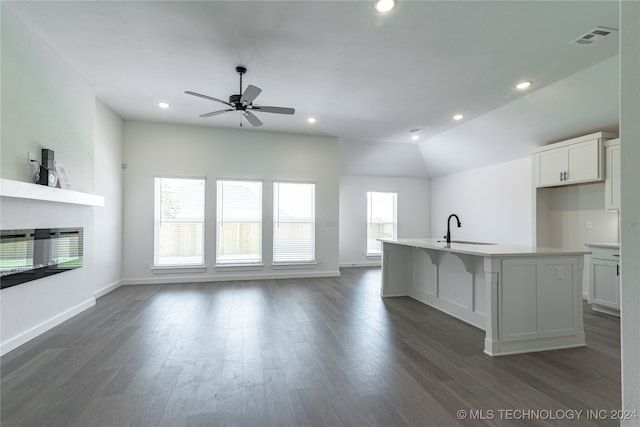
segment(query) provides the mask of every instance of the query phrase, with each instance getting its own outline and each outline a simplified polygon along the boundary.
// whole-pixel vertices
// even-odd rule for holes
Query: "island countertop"
[[[403,239],[379,239],[381,242],[406,246],[479,256],[488,257],[526,256],[571,255],[586,255],[591,254],[591,251],[580,250],[540,247],[511,245],[477,242],[466,242],[453,240],[449,246],[443,238],[405,238]]]

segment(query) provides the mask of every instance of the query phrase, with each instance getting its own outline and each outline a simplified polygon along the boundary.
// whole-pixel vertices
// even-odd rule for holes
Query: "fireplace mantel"
[[[5,197],[43,201],[86,206],[104,207],[104,197],[97,195],[69,190],[49,187],[47,186],[6,179],[0,179],[0,197]]]

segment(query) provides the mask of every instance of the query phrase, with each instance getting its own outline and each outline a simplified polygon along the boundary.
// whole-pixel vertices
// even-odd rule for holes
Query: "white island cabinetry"
[[[585,345],[582,315],[582,293],[581,288],[584,256],[589,251],[576,251],[547,248],[537,248],[501,245],[488,245],[453,243],[449,245],[436,239],[402,239],[398,240],[383,240],[382,297],[409,296],[484,330],[485,334],[484,352],[492,356],[574,347]]]

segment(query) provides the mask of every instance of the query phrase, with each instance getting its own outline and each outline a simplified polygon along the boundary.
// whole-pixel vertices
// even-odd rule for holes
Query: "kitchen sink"
[[[494,243],[478,242],[468,241],[456,240],[452,240],[451,243],[465,244],[474,245],[497,245]],[[436,242],[442,243],[446,243],[446,240],[439,240]]]

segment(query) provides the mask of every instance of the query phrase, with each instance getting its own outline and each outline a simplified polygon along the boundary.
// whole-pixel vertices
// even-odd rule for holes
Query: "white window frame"
[[[257,179],[218,178],[216,182],[216,190],[217,194],[216,199],[216,264],[216,269],[221,269],[236,268],[242,270],[248,268],[252,270],[262,266],[263,258],[263,227],[264,211],[263,207],[264,199],[264,185],[263,180]],[[222,259],[220,253],[221,231],[221,227],[223,227],[226,220],[223,215],[224,207],[220,204],[224,197],[224,190],[220,185],[226,182],[243,182],[260,184],[260,202],[259,200],[260,211],[259,220],[253,222],[257,222],[259,226],[258,239],[259,237],[258,250],[258,258],[252,260],[232,259]],[[229,218],[230,221],[235,218]]]
[[[196,272],[201,272],[206,269],[205,262],[205,237],[206,197],[206,177],[163,176],[156,176],[154,179],[154,224],[153,265],[152,269],[156,272],[169,272],[176,269],[183,270],[187,269]],[[200,181],[202,184],[202,212],[200,218],[191,218],[190,222],[201,225],[200,245],[202,253],[200,260],[195,262],[171,263],[167,263],[161,262],[160,247],[161,231],[162,223],[167,221],[162,219],[161,211],[163,202],[161,197],[162,193],[158,193],[158,185],[162,186],[162,180],[173,180]]]
[[[273,237],[272,246],[273,266],[311,266],[316,265],[316,226],[317,222],[316,215],[316,183],[307,181],[294,181],[274,180],[272,186],[273,208],[273,222],[272,237]],[[311,224],[312,236],[312,255],[306,259],[284,259],[276,260],[277,255],[276,244],[277,244],[276,235],[276,230],[280,223],[290,223]],[[278,199],[280,192],[280,184],[309,185],[313,186],[313,197],[311,201],[312,205],[313,216],[309,219],[301,218],[297,218],[291,221],[287,221],[280,217],[279,212],[280,203]],[[276,190],[276,185],[279,188]]]
[[[382,246],[381,242],[379,251],[371,251],[369,245],[369,232],[370,224],[393,224],[393,239],[397,238],[398,221],[397,220],[397,204],[398,192],[368,191],[366,195],[367,201],[366,235],[365,246],[366,244],[366,257],[380,257],[382,254]],[[371,198],[373,194],[391,194],[393,198],[393,206],[392,221],[388,222],[372,221],[372,208]]]

